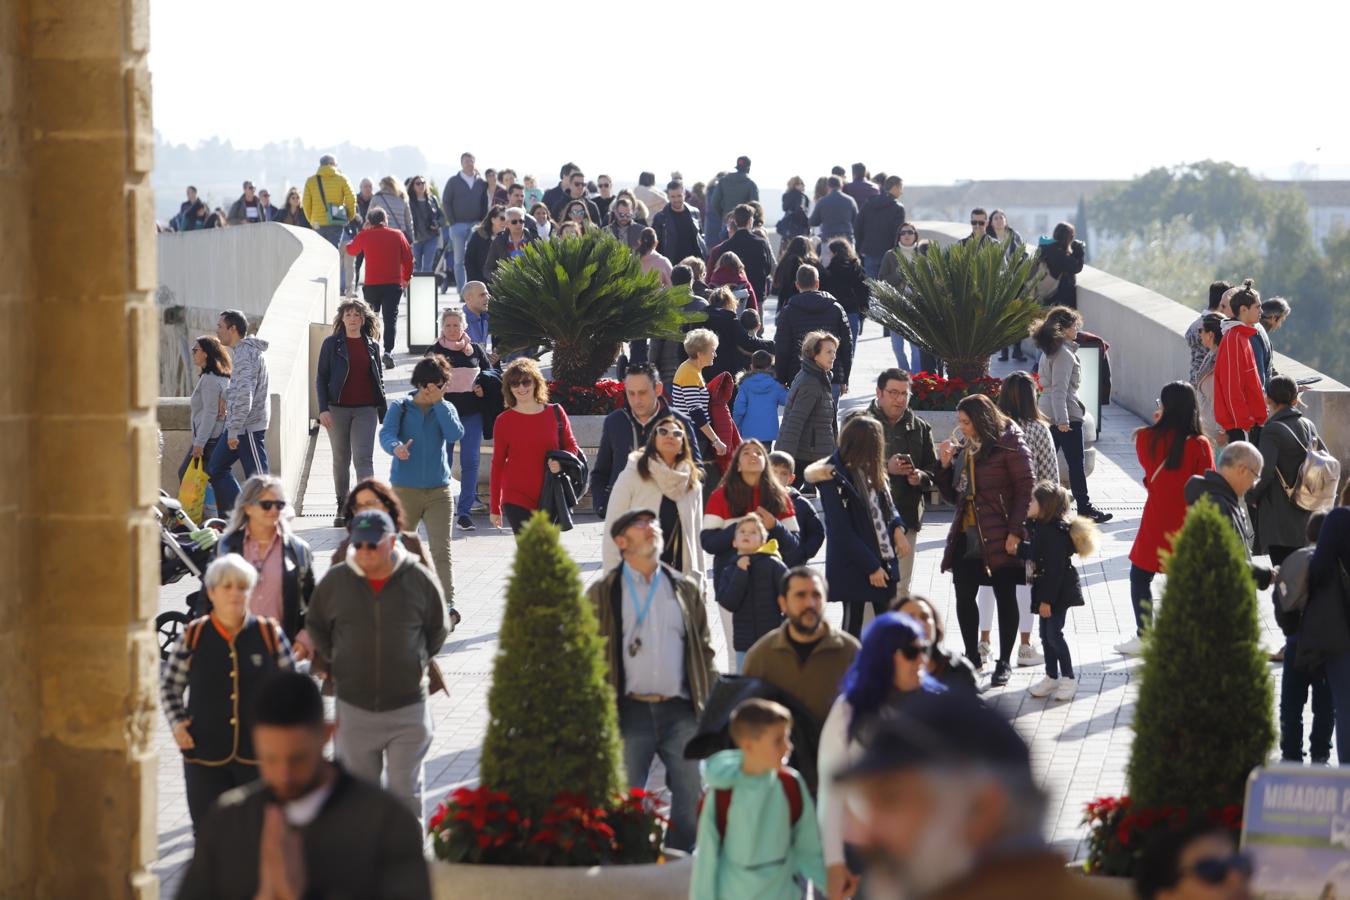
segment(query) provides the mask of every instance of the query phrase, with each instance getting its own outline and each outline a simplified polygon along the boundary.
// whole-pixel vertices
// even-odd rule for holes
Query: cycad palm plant
[[[615,361],[624,341],[655,337],[679,337],[680,325],[702,319],[702,314],[682,312],[681,307],[691,299],[687,287],[665,288],[655,272],[643,272],[638,256],[603,230],[592,230],[582,236],[529,244],[522,255],[500,267],[493,284],[492,329],[497,346],[507,351],[552,350],[553,377],[564,386],[592,386]]]
[[[1033,272],[1036,258],[1028,256],[1006,261],[1003,245],[990,242],[978,247],[974,241],[942,248],[933,244],[912,259],[901,258],[896,284],[873,280],[868,282],[872,299],[867,316],[923,347],[945,361],[950,375],[969,382],[988,375],[991,354],[1025,337],[1042,309],[1034,296]]]

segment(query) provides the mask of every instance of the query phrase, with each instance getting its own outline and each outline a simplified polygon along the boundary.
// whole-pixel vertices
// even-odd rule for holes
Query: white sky
[[[316,148],[343,141],[374,148],[414,144],[434,163],[453,163],[464,148],[476,152],[479,168],[510,166],[551,186],[564,160],[629,182],[642,169],[702,181],[746,153],[762,186],[860,160],[916,185],[991,178],[1120,178],[1151,168],[1210,157],[1227,159],[1272,177],[1287,177],[1292,164],[1316,165],[1321,178],[1350,177],[1350,131],[1344,92],[1350,4],[1334,0],[1251,3],[1189,0],[1083,0],[1072,2],[847,0],[828,4],[758,0],[610,0],[495,3],[419,0],[235,0],[225,3],[155,0],[151,3],[155,125],[169,141],[192,143],[216,135],[241,148],[297,137]]]

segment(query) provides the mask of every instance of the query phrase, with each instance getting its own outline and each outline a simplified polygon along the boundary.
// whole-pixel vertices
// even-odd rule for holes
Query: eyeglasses
[[[678,438],[683,438],[685,432],[680,428],[669,426],[661,426],[656,429],[658,436],[667,438],[671,437]]]
[[[382,542],[352,541],[351,546],[356,550],[361,551],[365,550],[369,551],[373,551],[379,548]]]
[[[523,219],[509,219],[507,221],[509,225],[523,225]]]
[[[913,230],[902,230],[898,233],[902,236],[917,236],[917,232]]]
[[[274,508],[279,511],[284,509],[287,505],[287,502],[283,500],[259,500],[256,504],[265,511],[272,511]]]
[[[1218,885],[1226,880],[1230,872],[1237,872],[1245,878],[1250,878],[1253,871],[1253,862],[1248,854],[1238,853],[1226,858],[1205,858],[1197,861],[1190,867],[1189,872],[1202,882],[1212,885]]]
[[[608,182],[602,182],[598,184],[599,188],[603,189],[610,188],[612,185]]]
[[[970,223],[973,226],[983,226],[987,225],[987,220],[978,220],[972,219]]]
[[[906,659],[912,661],[928,653],[930,649],[930,645],[926,644],[915,644],[900,648],[899,651]]]

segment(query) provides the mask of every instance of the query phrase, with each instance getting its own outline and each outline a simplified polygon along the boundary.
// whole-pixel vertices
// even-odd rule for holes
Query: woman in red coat
[[[1199,418],[1197,393],[1189,383],[1177,380],[1162,388],[1154,424],[1137,430],[1135,436],[1137,457],[1144,471],[1147,498],[1142,518],[1131,552],[1130,588],[1138,635],[1114,649],[1126,655],[1137,655],[1142,651],[1140,637],[1151,620],[1152,608],[1151,586],[1154,576],[1162,569],[1161,552],[1171,550],[1171,538],[1182,526],[1187,508],[1182,489],[1189,478],[1214,468],[1215,462],[1212,446],[1202,432]]]
[[[556,474],[561,471],[560,463],[546,457],[549,451],[562,450],[575,454],[580,453],[571,429],[570,421],[560,405],[549,403],[547,385],[537,363],[533,359],[521,358],[507,365],[502,377],[506,410],[497,417],[493,436],[493,460],[490,475],[490,521],[494,527],[502,528],[503,518],[517,534],[533,512],[538,509],[547,470]]]

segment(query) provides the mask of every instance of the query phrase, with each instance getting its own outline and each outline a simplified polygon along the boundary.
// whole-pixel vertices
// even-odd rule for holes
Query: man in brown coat
[[[793,696],[811,712],[816,730],[822,726],[838,694],[840,682],[859,649],[858,641],[847,633],[832,628],[823,615],[828,586],[820,574],[808,566],[799,566],[788,571],[783,577],[777,602],[786,619],[779,628],[761,637],[747,652],[743,675],[764,680]]]
[[[1027,746],[1003,717],[974,698],[952,693],[920,694],[898,706],[862,741],[866,749],[854,765],[836,777],[851,792],[850,807],[862,811],[864,849],[872,862],[863,879],[868,898],[904,897],[908,900],[1049,900],[1104,900],[1124,896],[1104,881],[1068,872],[1065,859],[1046,845],[1042,832],[1046,798],[1033,779]]]

